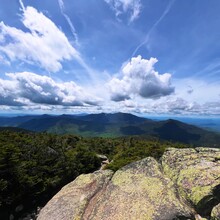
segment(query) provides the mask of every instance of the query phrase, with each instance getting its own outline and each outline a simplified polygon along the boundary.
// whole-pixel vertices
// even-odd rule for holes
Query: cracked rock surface
[[[220,201],[220,149],[197,148],[195,149],[168,149],[162,157],[159,163],[153,158],[149,157],[126,166],[114,173],[109,170],[105,170],[97,171],[91,174],[85,174],[81,175],[72,182],[64,187],[55,195],[41,211],[37,220],[100,220],[104,219],[111,220],[170,220],[174,219],[178,220],[191,219],[211,219],[211,214],[213,218],[220,219],[219,207]]]
[[[162,158],[162,165],[165,175],[169,177],[175,184],[178,191],[180,197],[188,201],[195,209],[201,215],[206,216],[210,216],[213,207],[219,203],[220,203],[220,149],[200,148],[195,149],[170,149],[165,152]]]

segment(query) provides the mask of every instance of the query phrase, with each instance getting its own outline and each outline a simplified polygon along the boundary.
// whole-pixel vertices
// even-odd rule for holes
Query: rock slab
[[[114,173],[109,170],[103,170],[95,172],[91,174],[81,175],[72,182],[63,188],[58,194],[54,196],[42,210],[39,215],[38,220],[123,220],[170,220],[174,219],[178,220],[203,219],[212,219],[219,219],[220,199],[220,149],[197,148],[195,149],[168,149],[164,154],[160,162],[150,157],[130,164],[122,168]]]
[[[40,220],[76,220],[81,219],[85,209],[88,203],[92,197],[106,185],[112,176],[113,172],[109,170],[99,171],[91,174],[82,175],[78,176],[75,180],[67,185],[61,189],[61,191],[56,194],[40,212],[40,213],[37,219]]]
[[[165,175],[169,177],[176,185],[177,190],[179,195],[187,201],[194,207],[197,212],[204,216],[208,216],[211,214],[212,208],[220,202],[220,149],[200,148],[196,148],[194,149],[170,149],[165,152],[162,158],[162,165]]]

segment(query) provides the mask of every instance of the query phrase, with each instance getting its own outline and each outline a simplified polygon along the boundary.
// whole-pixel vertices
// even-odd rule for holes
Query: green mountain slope
[[[151,136],[159,138],[159,139],[188,144],[215,147],[220,143],[220,134],[213,132],[188,124],[176,120],[156,121],[143,118],[130,114],[123,113],[107,114],[104,113],[100,114],[93,114],[80,116],[64,115],[54,116],[44,115],[35,117],[31,116],[13,119],[17,123],[14,126],[31,131],[61,134],[72,134],[81,135],[85,137],[111,137],[134,136],[148,137]],[[19,125],[18,120],[23,121]]]

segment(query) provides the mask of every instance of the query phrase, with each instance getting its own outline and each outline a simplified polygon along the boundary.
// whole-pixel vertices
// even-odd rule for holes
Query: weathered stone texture
[[[123,220],[148,220],[197,219],[215,219],[220,219],[220,149],[198,148],[195,149],[168,149],[164,154],[159,162],[150,157],[130,164],[117,171],[114,175],[112,171],[107,170],[97,171],[92,174],[80,175],[77,179],[66,186],[56,195],[47,204],[41,211],[38,220]]]

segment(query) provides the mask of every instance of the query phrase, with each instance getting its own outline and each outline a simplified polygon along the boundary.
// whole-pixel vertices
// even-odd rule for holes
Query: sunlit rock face
[[[163,154],[162,161],[162,165],[165,175],[171,179],[176,185],[180,197],[192,204],[196,211],[202,215],[209,216],[212,210],[213,206],[217,205],[220,201],[220,149],[200,148],[195,149],[184,149],[180,150],[174,149],[170,149]]]
[[[202,148],[194,149],[168,149],[164,154],[159,162],[150,157],[144,159],[130,164],[113,173],[112,171],[106,170],[98,171],[91,174],[81,175],[75,180],[66,186],[56,195],[47,204],[41,211],[38,220],[67,220],[71,219],[78,220],[99,220],[103,219],[112,220],[152,220],[195,219],[210,218],[211,214],[214,218],[219,219],[219,209],[220,197],[219,193],[220,179],[220,150],[216,149]]]

